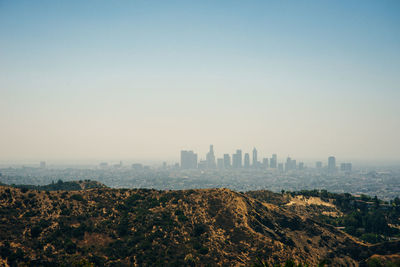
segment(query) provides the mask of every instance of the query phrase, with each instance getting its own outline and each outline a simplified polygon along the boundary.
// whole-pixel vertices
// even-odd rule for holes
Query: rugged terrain
[[[162,191],[143,189],[121,189],[99,188],[71,191],[50,191],[4,186],[0,186],[0,265],[18,266],[22,264],[50,266],[59,265],[129,266],[134,265],[142,266],[223,265],[241,265],[248,266],[260,261],[272,264],[284,262],[289,259],[315,267],[322,261],[328,262],[330,266],[357,266],[374,254],[384,258],[383,254],[396,254],[400,252],[399,243],[395,242],[373,245],[366,244],[330,225],[325,224],[308,215],[299,203],[289,204],[297,200],[267,191],[240,193],[225,189],[186,190],[180,191]]]

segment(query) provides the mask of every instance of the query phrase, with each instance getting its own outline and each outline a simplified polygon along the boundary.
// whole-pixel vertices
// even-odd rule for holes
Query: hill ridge
[[[283,207],[261,201],[246,194],[225,188],[166,191],[147,189],[128,189],[94,188],[82,191],[42,191],[0,186],[0,197],[2,220],[0,228],[1,256],[4,261],[39,263],[43,265],[58,263],[75,263],[81,260],[91,262],[99,266],[110,266],[114,264],[147,266],[156,263],[163,265],[204,265],[209,264],[250,265],[259,258],[270,263],[284,262],[287,258],[315,266],[324,258],[336,265],[356,266],[382,247],[366,245],[332,226],[321,223],[311,218],[302,217]],[[13,231],[6,231],[10,225],[14,225]]]

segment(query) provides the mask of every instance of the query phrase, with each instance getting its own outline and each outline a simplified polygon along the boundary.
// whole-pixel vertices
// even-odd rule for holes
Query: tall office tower
[[[238,167],[241,168],[242,168],[242,152],[241,150],[237,150],[236,152],[238,159]]]
[[[268,169],[268,158],[263,158],[263,161],[262,166],[264,169]]]
[[[232,168],[239,168],[239,162],[238,155],[236,154],[232,154]]]
[[[321,161],[317,161],[316,163],[316,167],[317,169],[321,169],[322,167],[322,162]]]
[[[285,164],[285,171],[290,171],[292,169],[291,158],[289,157],[288,156]]]
[[[255,147],[252,152],[253,156],[252,161],[253,159],[252,166],[253,168],[257,168],[258,166],[257,155],[257,151]]]
[[[297,161],[296,160],[292,160],[291,163],[291,168],[292,170],[296,170],[297,168]]]
[[[41,161],[40,164],[40,168],[44,169],[45,167],[46,169],[46,162],[45,161]]]
[[[244,158],[244,168],[250,168],[250,158],[249,153],[245,153]]]
[[[303,162],[299,162],[298,167],[299,170],[303,170],[304,168],[304,163]]]
[[[345,171],[346,170],[346,166],[345,163],[341,163],[340,168],[341,171]]]
[[[352,163],[346,163],[346,171],[352,171]]]
[[[213,145],[210,145],[210,149],[206,156],[206,160],[207,162],[208,168],[212,169],[216,168],[215,156],[214,153],[213,149]]]
[[[297,164],[296,160],[292,160],[290,157],[288,157],[285,164],[285,171],[295,170],[297,168]]]
[[[224,168],[228,169],[229,168],[231,167],[231,159],[229,154],[224,154],[223,158],[224,160]]]
[[[237,150],[235,154],[233,154],[232,159],[232,167],[235,168],[241,168],[242,166],[242,152],[241,150]]]
[[[224,162],[223,158],[218,158],[217,161],[217,168],[219,169],[223,169],[224,167]]]
[[[278,166],[278,170],[281,172],[283,172],[284,168],[283,163],[279,163]]]
[[[270,160],[270,168],[277,168],[277,155],[275,154],[273,154],[271,159]]]
[[[184,169],[193,169],[197,168],[197,154],[196,154],[192,151],[181,151],[181,168]]]
[[[167,163],[165,162],[163,162],[162,167],[164,169],[168,168],[167,167]]]
[[[208,162],[205,160],[200,160],[198,163],[198,169],[207,169],[208,167]]]
[[[340,166],[341,171],[345,171],[349,172],[352,171],[352,164],[350,163],[341,163],[341,168]]]
[[[336,171],[336,160],[334,156],[330,156],[328,159],[328,170],[331,171]]]

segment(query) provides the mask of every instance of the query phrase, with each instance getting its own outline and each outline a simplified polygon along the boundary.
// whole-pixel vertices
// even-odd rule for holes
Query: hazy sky
[[[217,156],[242,148],[246,152],[257,146],[262,156],[276,153],[283,158],[289,155],[298,159],[319,158],[336,155],[338,159],[384,159],[400,161],[400,1],[148,1],[0,1],[0,161],[137,160],[178,160],[180,149],[194,149],[203,159],[210,143],[214,145]]]

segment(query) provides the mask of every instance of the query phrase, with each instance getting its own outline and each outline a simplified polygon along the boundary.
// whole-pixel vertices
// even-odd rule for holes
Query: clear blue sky
[[[241,148],[247,152],[255,145],[264,156],[276,153],[283,158],[289,155],[296,158],[325,158],[332,154],[341,159],[400,160],[400,1],[11,1],[0,0],[0,161],[133,159],[177,160],[180,149],[193,149],[204,156],[209,144],[214,144],[218,156]]]

